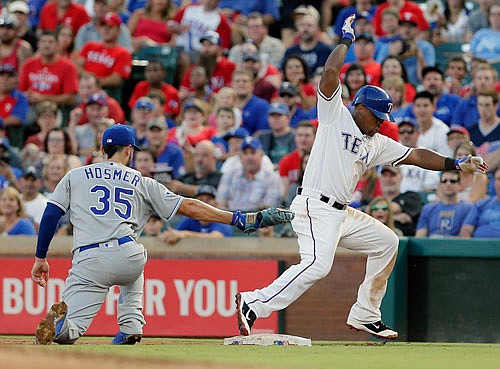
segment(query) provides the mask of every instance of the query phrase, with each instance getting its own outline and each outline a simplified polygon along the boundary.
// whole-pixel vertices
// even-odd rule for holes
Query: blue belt
[[[91,249],[99,247],[99,243],[93,243],[95,244],[91,244],[83,246],[78,249],[79,251],[80,252]],[[134,240],[133,238],[129,236],[125,236],[125,237],[120,238],[117,240],[119,245],[129,242],[135,241]]]

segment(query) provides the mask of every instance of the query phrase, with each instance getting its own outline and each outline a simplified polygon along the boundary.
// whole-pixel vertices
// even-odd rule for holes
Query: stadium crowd
[[[425,1],[315,0],[308,1],[248,0],[15,0],[1,3],[0,24],[0,230],[3,235],[35,235],[47,200],[60,179],[72,168],[104,160],[99,149],[103,131],[112,124],[128,124],[135,129],[136,141],[144,150],[136,154],[133,165],[144,176],[153,177],[175,192],[229,210],[251,211],[278,205],[288,206],[302,180],[317,129],[316,88],[325,61],[341,35],[341,27],[346,17],[355,13],[356,42],[350,49],[341,73],[342,97],[347,108],[362,85],[371,84],[384,88],[394,100],[393,114],[397,123],[385,122],[379,132],[410,147],[427,147],[447,156],[481,155],[489,165],[490,173],[433,172],[410,166],[372,168],[359,180],[351,206],[362,209],[401,235],[424,237],[500,237],[500,119],[498,70],[500,65],[500,7],[498,0],[429,0]],[[231,237],[237,235],[224,226],[177,219],[168,224],[154,213],[142,233],[173,244],[186,237]],[[290,226],[260,230],[260,237],[294,237]],[[64,217],[59,224],[58,235],[71,235],[71,224]],[[441,52],[459,45],[459,52]]]

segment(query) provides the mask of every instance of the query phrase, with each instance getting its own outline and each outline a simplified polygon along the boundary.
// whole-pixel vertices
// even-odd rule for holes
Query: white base
[[[249,345],[268,346],[272,345],[285,346],[312,346],[311,339],[301,337],[281,334],[274,334],[264,333],[262,334],[252,334],[248,336],[236,336],[224,339],[224,345]]]

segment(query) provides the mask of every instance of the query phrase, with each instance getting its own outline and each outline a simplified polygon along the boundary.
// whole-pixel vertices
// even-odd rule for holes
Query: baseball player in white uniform
[[[74,227],[73,246],[73,263],[60,301],[54,304],[37,328],[35,341],[40,344],[58,343],[71,344],[84,334],[103,303],[110,287],[117,284],[120,288],[117,313],[120,330],[113,340],[113,344],[134,344],[140,341],[145,320],[142,313],[143,273],[147,257],[145,249],[137,240],[150,214],[155,212],[167,220],[177,213],[199,220],[231,224],[249,233],[259,228],[289,221],[293,218],[293,212],[272,208],[255,213],[228,212],[218,209],[195,199],[184,198],[171,192],[163,185],[151,178],[144,177],[137,171],[128,167],[131,161],[134,150],[141,150],[136,146],[134,131],[128,126],[117,124],[107,128],[103,135],[102,146],[107,161],[77,168],[67,173],[59,183],[49,201],[42,217],[38,239],[35,262],[31,272],[33,281],[43,287],[47,285],[49,270],[46,256],[59,219],[64,213],[69,212],[69,218]]]
[[[383,324],[381,317],[380,306],[386,290],[386,286],[397,256],[398,238],[394,232],[377,220],[362,212],[348,206],[358,180],[368,168],[387,163],[396,166],[410,164],[433,170],[449,170],[458,168],[469,171],[486,171],[487,167],[478,156],[455,160],[423,148],[412,149],[376,132],[384,120],[391,120],[392,99],[384,90],[374,86],[364,86],[354,98],[352,115],[342,102],[339,74],[349,47],[355,39],[352,23],[356,16],[350,15],[343,25],[343,37],[327,60],[318,88],[318,131],[304,175],[303,187],[299,188],[290,208],[295,214],[292,226],[298,237],[301,262],[291,267],[267,287],[237,294],[236,301],[239,331],[243,335],[248,335],[255,320],[260,317],[267,317],[274,311],[284,309],[298,298],[317,281],[329,274],[332,267],[337,246],[359,251],[367,255],[366,275],[358,291],[357,300],[351,308],[347,321],[348,327],[367,332],[379,338],[396,339],[399,333]]]

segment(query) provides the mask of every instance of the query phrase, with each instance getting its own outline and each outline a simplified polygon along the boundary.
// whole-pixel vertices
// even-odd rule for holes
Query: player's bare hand
[[[49,277],[49,265],[46,259],[35,258],[35,262],[32,268],[31,274],[32,278],[32,280],[40,286],[42,287],[46,287]]]
[[[356,14],[351,14],[350,16],[346,18],[342,27],[342,37],[350,38],[353,42],[355,39],[355,33],[353,27],[352,29],[352,24],[356,18]]]
[[[477,156],[468,155],[467,157],[462,158],[455,161],[456,165],[460,168],[461,171],[468,172],[480,172],[486,174],[488,170],[488,166],[481,157]]]

